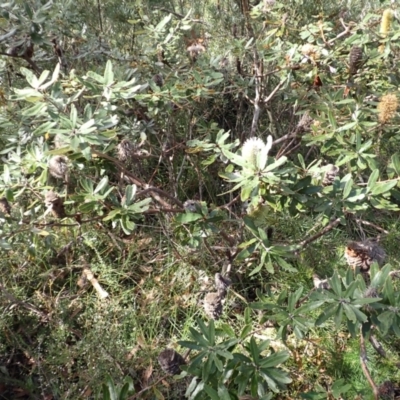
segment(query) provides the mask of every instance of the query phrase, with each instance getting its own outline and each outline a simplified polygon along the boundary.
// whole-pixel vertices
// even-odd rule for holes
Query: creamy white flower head
[[[270,150],[272,146],[272,137],[270,134],[267,139],[267,144],[264,143],[262,139],[258,138],[251,138],[245,141],[242,147],[242,157],[249,163],[255,167],[262,169],[265,167],[267,161],[267,157]]]

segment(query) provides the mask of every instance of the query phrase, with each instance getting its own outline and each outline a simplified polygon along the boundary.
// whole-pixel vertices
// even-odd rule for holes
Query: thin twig
[[[366,364],[367,360],[367,356],[366,351],[364,338],[362,330],[362,326],[361,324],[360,331],[360,359],[361,365],[364,375],[368,381],[373,391],[375,400],[379,400],[379,391],[376,385],[371,376],[368,368]]]
[[[386,358],[387,354],[382,345],[376,338],[374,335],[371,335],[369,339],[370,342],[373,347],[377,352],[379,354],[383,357]]]
[[[370,226],[383,233],[387,235],[389,235],[390,232],[379,226],[368,221],[367,221],[360,219],[355,219],[355,221],[360,223],[364,225]]]
[[[324,228],[321,231],[314,235],[304,240],[299,243],[299,246],[303,248],[312,242],[316,240],[330,231],[339,224],[341,220],[340,218],[336,218],[336,219],[332,221]]]

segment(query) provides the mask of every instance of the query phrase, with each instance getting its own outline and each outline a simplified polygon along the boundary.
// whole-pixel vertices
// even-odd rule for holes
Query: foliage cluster
[[[3,398],[96,399],[287,399],[393,398],[399,389],[400,307],[397,236],[400,195],[400,154],[398,142],[398,96],[400,56],[398,20],[395,4],[349,1],[346,8],[337,2],[220,0],[195,3],[153,0],[130,2],[16,0],[0,5],[0,221],[0,246],[1,252],[0,299],[3,309],[0,324],[0,394]],[[344,254],[352,251],[348,240],[368,242],[377,235],[387,254],[386,264],[378,257],[347,266]],[[218,273],[225,277],[230,289],[217,287],[214,318],[207,322],[200,306],[205,293],[214,293],[210,277]],[[166,347],[188,352],[171,366],[157,358]],[[167,365],[167,372],[182,370],[177,378],[168,378],[162,369]]]

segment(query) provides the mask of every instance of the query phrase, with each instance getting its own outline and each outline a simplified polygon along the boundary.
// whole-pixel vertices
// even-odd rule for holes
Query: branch
[[[361,365],[363,372],[373,391],[375,400],[379,400],[379,391],[371,376],[367,366],[366,364],[367,358],[365,344],[364,337],[362,331],[362,326],[361,324],[360,331],[360,359]]]
[[[382,345],[376,338],[374,335],[371,335],[369,339],[370,342],[373,347],[377,352],[379,354],[383,357],[386,358],[387,354]]]
[[[339,218],[337,218],[329,223],[328,225],[319,232],[316,234],[304,240],[299,243],[299,246],[303,248],[312,242],[316,240],[330,231],[339,224],[341,219]]]

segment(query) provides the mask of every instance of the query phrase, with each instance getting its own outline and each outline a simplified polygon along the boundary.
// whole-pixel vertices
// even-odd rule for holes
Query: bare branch
[[[300,242],[299,245],[300,246],[303,248],[312,242],[316,240],[330,231],[339,224],[341,219],[340,218],[336,218],[336,219],[332,221],[324,228],[321,231],[314,235]]]
[[[367,356],[366,351],[364,337],[362,331],[362,325],[360,328],[360,359],[361,365],[364,375],[369,383],[373,391],[375,400],[379,400],[379,392],[378,388],[373,380],[371,376],[368,368],[366,364],[367,360]]]

